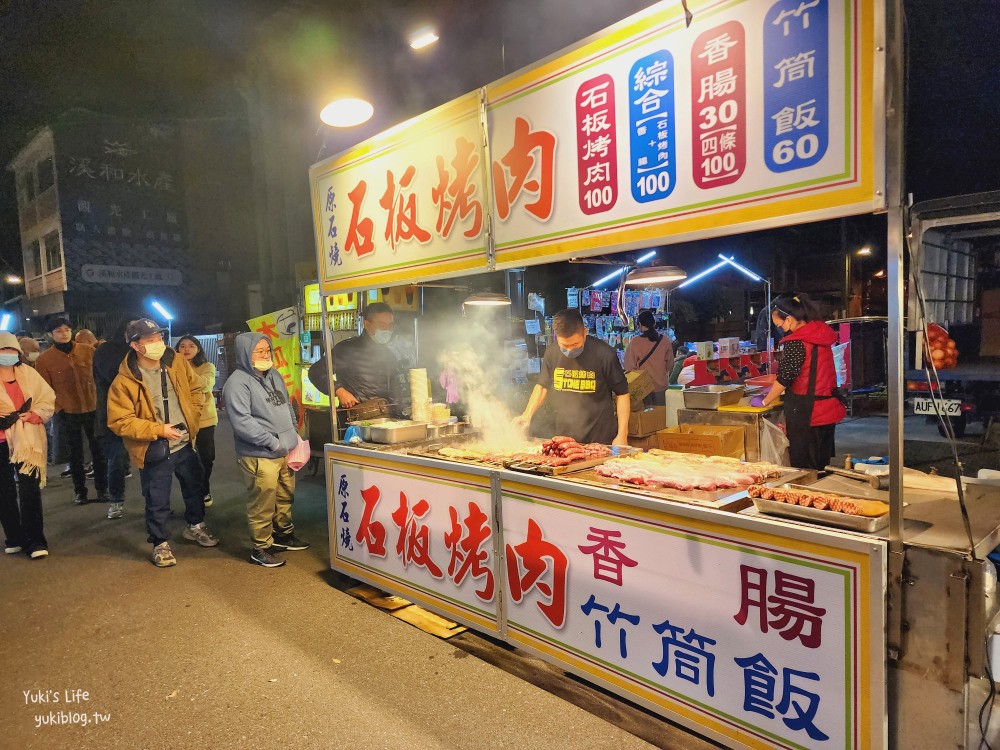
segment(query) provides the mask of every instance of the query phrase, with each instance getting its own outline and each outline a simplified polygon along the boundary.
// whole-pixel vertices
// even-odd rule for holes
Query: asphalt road
[[[207,522],[223,541],[209,550],[181,539],[182,519],[175,519],[173,545],[179,565],[161,570],[149,563],[137,474],[128,481],[124,519],[108,521],[105,505],[74,506],[70,480],[54,478],[43,492],[50,557],[33,561],[22,555],[0,556],[0,747],[7,748],[325,748],[379,749],[492,748],[707,748],[711,745],[633,707],[471,633],[444,642],[343,593],[348,582],[329,572],[323,478],[300,477],[295,506],[296,534],[312,544],[311,550],[285,553],[289,565],[269,570],[250,564],[242,486],[224,419],[217,436],[219,458]],[[175,486],[173,508],[183,507]]]

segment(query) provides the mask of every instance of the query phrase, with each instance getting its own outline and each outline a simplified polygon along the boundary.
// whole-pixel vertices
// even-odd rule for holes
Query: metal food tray
[[[370,438],[372,442],[385,444],[411,442],[425,439],[427,434],[427,424],[423,422],[408,422],[404,420],[388,420],[398,422],[406,422],[402,426],[390,427],[383,427],[375,424],[370,427]]]
[[[743,385],[710,385],[706,386],[686,387],[683,392],[685,408],[717,410],[721,406],[738,404],[742,398],[745,390]]]
[[[361,439],[366,442],[372,442],[371,432],[371,428],[377,424],[390,421],[389,417],[383,417],[366,420],[361,420],[352,422],[348,422],[348,426],[353,426],[358,429]]]
[[[822,510],[807,506],[794,505],[787,503],[759,498],[753,498],[754,505],[760,513],[807,521],[865,533],[872,533],[889,526],[889,506],[886,504],[886,512],[879,516],[856,516],[829,510]],[[775,488],[801,490],[850,499],[864,500],[869,498],[857,498],[839,493],[822,490],[813,487],[791,484],[781,484]]]

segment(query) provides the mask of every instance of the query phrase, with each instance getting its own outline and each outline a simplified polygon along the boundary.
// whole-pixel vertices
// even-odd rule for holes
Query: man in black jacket
[[[382,398],[394,403],[396,378],[399,364],[388,346],[393,334],[394,318],[391,306],[380,302],[367,305],[363,314],[363,331],[361,335],[338,343],[333,351],[336,380],[334,391],[341,409],[349,409],[364,401]],[[318,390],[327,395],[331,394],[326,361],[325,356],[309,368],[309,379]]]
[[[122,518],[123,512],[125,479],[129,469],[129,458],[122,439],[110,430],[107,423],[107,401],[109,388],[117,375],[122,362],[131,350],[125,338],[125,332],[130,321],[143,316],[131,315],[122,320],[109,334],[105,343],[97,347],[93,360],[94,381],[97,393],[97,404],[95,424],[95,435],[102,443],[107,464],[107,477],[109,501],[108,519]]]

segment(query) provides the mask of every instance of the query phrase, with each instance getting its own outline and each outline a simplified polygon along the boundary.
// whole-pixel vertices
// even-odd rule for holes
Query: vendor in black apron
[[[772,304],[772,322],[784,332],[781,342],[781,355],[776,382],[765,396],[754,400],[755,405],[769,405],[783,396],[790,462],[793,467],[807,469],[824,469],[835,453],[835,427],[846,415],[846,410],[838,394],[832,347],[838,341],[835,331],[823,321],[814,302],[804,294],[780,298]]]

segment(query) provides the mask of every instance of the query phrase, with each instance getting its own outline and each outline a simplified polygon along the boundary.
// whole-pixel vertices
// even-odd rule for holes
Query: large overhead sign
[[[876,211],[885,206],[884,168],[882,3],[857,0],[710,0],[688,3],[694,21],[687,27],[681,3],[659,3],[557,56],[484,88],[488,146],[480,139],[476,93],[364,143],[359,149],[315,166],[312,171],[321,279],[326,292],[440,277],[543,262]],[[439,228],[450,221],[462,227],[458,237]],[[400,195],[400,175],[409,175],[411,186]],[[330,240],[342,237],[337,256]]]
[[[445,278],[486,269],[486,224],[489,202],[485,187],[481,93],[474,92],[381,134],[350,151],[313,166],[310,172],[320,286],[324,293],[344,292],[374,287],[398,285],[416,279]]]

